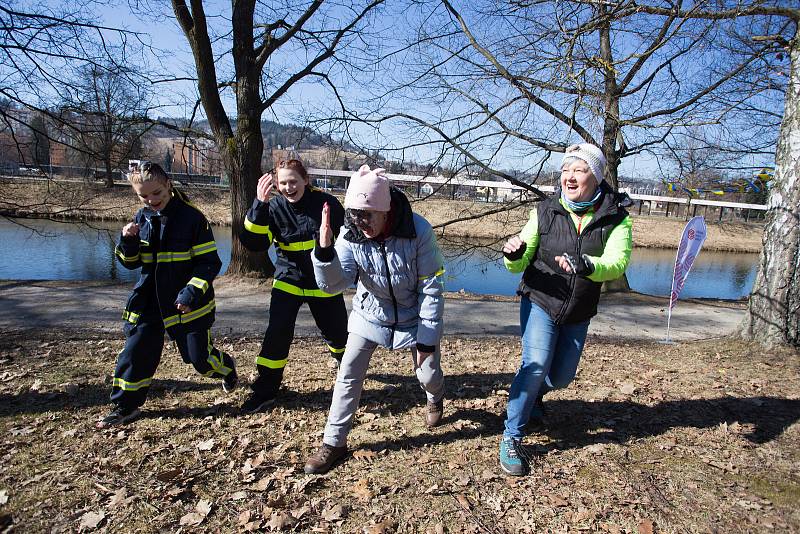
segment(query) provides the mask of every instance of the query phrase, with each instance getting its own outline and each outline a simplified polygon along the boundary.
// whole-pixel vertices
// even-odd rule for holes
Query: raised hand
[[[508,240],[504,245],[502,250],[504,254],[511,254],[515,252],[521,248],[525,243],[517,234]]]
[[[260,201],[265,203],[269,201],[271,191],[275,185],[272,174],[267,173],[261,176],[258,182],[257,187],[257,197]]]
[[[327,201],[323,206],[319,232],[319,243],[322,248],[327,248],[331,246],[333,239],[333,233],[330,222],[330,209]]]
[[[123,227],[122,232],[123,237],[135,237],[139,235],[139,225],[133,222],[127,224]]]

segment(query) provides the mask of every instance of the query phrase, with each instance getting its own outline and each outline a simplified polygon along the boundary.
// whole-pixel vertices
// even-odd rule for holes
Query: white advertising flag
[[[667,334],[667,341],[669,341],[669,334],[671,315],[672,310],[676,303],[693,264],[706,238],[707,231],[703,216],[695,216],[686,225],[683,232],[678,249],[674,268],[668,315]]]

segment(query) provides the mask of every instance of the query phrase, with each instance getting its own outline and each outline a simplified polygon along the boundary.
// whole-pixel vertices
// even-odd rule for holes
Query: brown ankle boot
[[[439,401],[434,403],[430,402],[427,403],[425,417],[426,425],[428,428],[432,428],[438,426],[441,422],[443,414],[443,398]]]
[[[347,446],[338,447],[334,447],[327,444],[323,443],[321,447],[311,456],[308,459],[304,467],[304,472],[308,474],[323,474],[330,470],[337,461],[344,457],[347,451]]]

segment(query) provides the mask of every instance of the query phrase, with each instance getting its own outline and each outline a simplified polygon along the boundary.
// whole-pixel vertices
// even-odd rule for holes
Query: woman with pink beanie
[[[352,176],[345,198],[345,232],[334,244],[328,205],[323,206],[319,237],[312,256],[315,276],[320,289],[333,293],[358,283],[348,322],[348,339],[334,388],[332,402],[320,449],[308,459],[304,469],[306,473],[325,473],[347,453],[346,439],[359,403],[370,358],[379,345],[392,349],[410,349],[413,367],[427,398],[425,422],[429,428],[440,424],[443,411],[444,379],[440,364],[440,344],[444,304],[443,289],[443,259],[430,224],[421,216],[412,212],[409,201],[399,189],[391,187],[383,169],[371,169],[365,164]]]

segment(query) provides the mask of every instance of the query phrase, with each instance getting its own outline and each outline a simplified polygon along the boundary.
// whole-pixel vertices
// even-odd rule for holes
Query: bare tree
[[[608,161],[606,179],[617,188],[619,164],[624,158],[644,153],[662,154],[679,132],[699,126],[719,128],[719,139],[729,138],[731,147],[747,147],[747,153],[768,154],[775,146],[782,81],[773,77],[773,46],[741,38],[751,30],[733,22],[722,28],[717,22],[679,16],[678,11],[643,12],[638,3],[528,0],[460,3],[442,0],[440,5],[421,2],[426,21],[415,41],[404,50],[406,77],[376,96],[391,107],[390,97],[396,99],[395,113],[384,113],[377,118],[382,122],[402,120],[416,131],[425,130],[436,142],[453,148],[466,158],[497,171],[511,156],[527,162],[528,171],[536,171],[542,160],[579,140],[602,146]],[[431,103],[423,112],[408,113],[410,99]],[[779,33],[781,23],[760,21]],[[515,178],[498,173],[513,182]]]
[[[756,0],[749,2],[725,2],[701,4],[692,9],[682,10],[680,4],[668,9],[655,5],[637,5],[637,9],[645,13],[714,22],[730,21],[748,31],[751,40],[772,51],[778,60],[788,56],[789,68],[773,67],[771,73],[787,80],[782,118],[775,156],[775,178],[771,181],[759,269],[749,301],[748,312],[743,324],[742,336],[768,346],[786,345],[800,348],[800,239],[800,152],[796,148],[800,134],[800,39],[797,29],[800,22],[800,5],[796,2],[782,2],[766,0]],[[769,30],[776,28],[780,31],[759,33],[755,29]]]
[[[422,137],[455,155],[513,183],[526,187],[525,181],[500,169],[509,167],[510,158],[535,180],[550,157],[574,142],[585,141],[601,146],[608,161],[605,179],[617,189],[619,166],[624,158],[646,153],[657,156],[669,153],[673,141],[697,126],[714,130],[729,158],[768,157],[775,144],[785,81],[773,75],[777,63],[773,44],[750,39],[754,32],[785,34],[789,26],[785,20],[763,17],[746,23],[732,19],[727,23],[682,15],[679,1],[673,7],[650,12],[640,9],[641,2],[609,2],[522,0],[463,2],[441,0],[441,4],[419,2],[423,24],[416,38],[399,51],[407,77],[393,78],[375,98],[370,117],[375,124],[405,124],[412,137]],[[410,107],[411,100],[429,105]],[[613,289],[626,289],[624,279]]]
[[[175,17],[189,42],[194,58],[198,93],[214,139],[220,151],[224,172],[228,175],[231,190],[232,250],[228,272],[240,274],[269,271],[272,266],[265,254],[251,254],[239,243],[238,236],[243,227],[245,213],[255,195],[256,182],[261,173],[263,142],[261,123],[264,112],[272,109],[293,87],[307,80],[317,80],[334,88],[335,77],[331,72],[335,65],[346,70],[349,65],[347,57],[341,57],[341,50],[363,38],[365,18],[384,1],[325,3],[321,0],[312,0],[298,4],[290,2],[257,2],[253,0],[235,0],[228,24],[217,27],[208,18],[203,0],[172,0]],[[228,89],[235,103],[235,119],[229,118],[223,100]],[[218,69],[221,57],[229,57],[232,70],[228,77]]]
[[[126,31],[103,26],[90,17],[91,8],[100,2],[90,0],[37,6],[35,11],[25,11],[20,4],[0,4],[0,70],[3,76],[3,82],[0,86],[0,96],[13,105],[0,107],[0,113],[7,124],[30,126],[30,119],[40,114],[49,115],[71,83],[70,74],[78,69],[116,65],[119,58],[107,41],[112,37],[125,44],[130,36]]]
[[[64,99],[58,115],[54,117],[61,133],[61,141],[84,155],[85,161],[94,168],[96,162],[102,162],[106,185],[110,187],[114,185],[113,175],[114,171],[127,166],[127,160],[140,148],[142,136],[152,127],[152,122],[148,121],[149,95],[137,79],[137,73],[128,68],[110,64],[84,66],[79,71],[79,80],[65,86]]]

